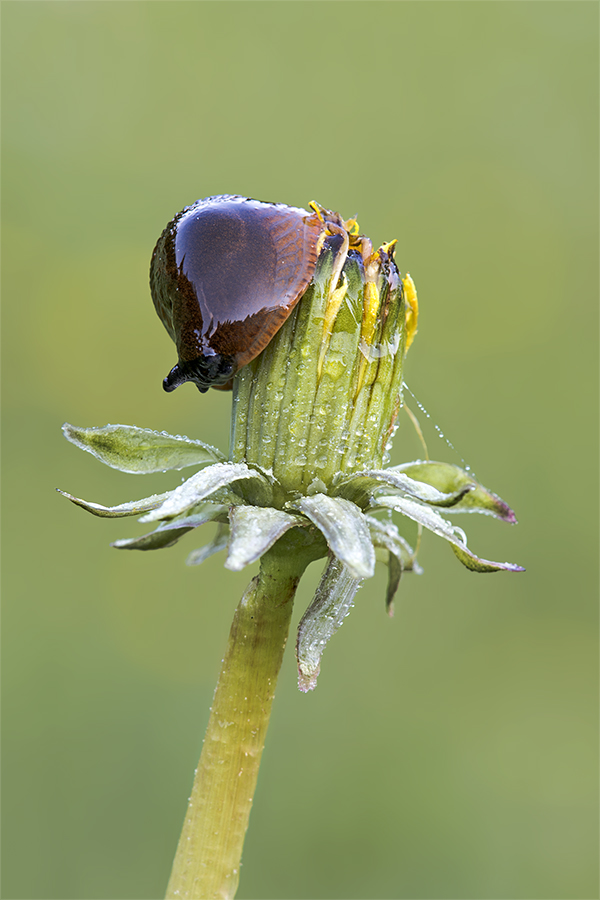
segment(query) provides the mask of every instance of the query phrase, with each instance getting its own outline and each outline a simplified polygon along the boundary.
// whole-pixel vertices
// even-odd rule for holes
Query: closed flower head
[[[104,516],[140,515],[153,529],[142,536],[115,542],[116,548],[149,550],[168,547],[205,522],[218,522],[217,535],[209,545],[192,552],[187,562],[196,566],[216,551],[226,550],[225,566],[236,571],[279,547],[308,561],[327,556],[327,564],[316,594],[300,624],[297,643],[300,689],[314,689],[324,646],[349,611],[359,586],[373,575],[376,558],[386,563],[389,573],[386,601],[389,610],[403,572],[420,571],[415,553],[392,519],[393,512],[446,539],[463,565],[478,572],[519,571],[519,566],[480,559],[467,546],[465,534],[446,516],[475,511],[514,523],[514,514],[504,502],[455,465],[421,459],[386,468],[391,442],[402,403],[403,363],[417,329],[418,308],[416,290],[410,275],[401,275],[394,260],[395,240],[375,250],[354,219],[346,220],[314,203],[306,210],[223,195],[200,201],[178,214],[161,235],[152,259],[151,286],[155,307],[177,349],[178,361],[164,381],[168,391],[190,380],[203,392],[210,387],[233,388],[231,443],[228,458],[203,442],[127,426],[80,428],[64,425],[66,437],[104,462],[123,471],[141,473],[195,466],[198,471],[171,492],[110,508],[65,495],[94,514]]]

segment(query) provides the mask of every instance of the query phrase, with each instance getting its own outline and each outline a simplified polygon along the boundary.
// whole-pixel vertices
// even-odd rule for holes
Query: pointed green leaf
[[[394,612],[394,599],[398,589],[403,572],[403,568],[401,562],[394,553],[390,552],[388,562],[388,582],[386,594],[386,610],[389,616],[393,618]]]
[[[191,552],[187,558],[186,565],[191,566],[199,565],[214,554],[222,550],[226,549],[229,539],[229,526],[221,524],[214,539],[208,544]]]
[[[367,519],[375,548],[387,551],[388,583],[386,597],[386,608],[389,615],[393,616],[393,600],[398,588],[403,571],[413,571],[421,575],[422,570],[416,559],[416,553],[401,535],[393,522],[384,522],[367,515]]]
[[[391,471],[401,472],[417,480],[426,482],[441,491],[449,494],[462,492],[456,504],[452,505],[451,512],[475,512],[494,516],[512,524],[516,523],[515,514],[503,500],[482,485],[469,473],[455,465],[433,461],[422,461],[418,460],[395,467]]]
[[[478,559],[467,547],[464,532],[443,518],[435,509],[423,505],[413,500],[389,495],[391,496],[378,496],[374,502],[377,507],[393,509],[410,518],[451,543],[461,552],[456,554],[462,563],[472,570],[489,572],[502,570],[513,571],[524,571],[522,567],[509,563],[499,563]]]
[[[389,487],[395,488],[403,494],[433,505],[445,507],[454,505],[472,487],[466,486],[460,490],[449,493],[442,492],[425,482],[416,480],[403,473],[390,469],[383,470],[366,470],[352,475],[341,480],[335,487],[335,494],[343,496],[362,506],[366,505],[373,496]]]
[[[72,502],[93,514],[102,517],[116,517],[133,516],[159,507],[169,495],[170,492],[155,495],[136,501],[132,501],[111,507],[106,507],[96,503],[86,501],[76,497],[64,491],[57,489],[59,493],[66,497]]]
[[[191,465],[199,466],[222,461],[226,458],[219,450],[198,440],[192,440],[186,437],[127,425],[108,425],[103,427],[81,428],[65,423],[62,427],[63,433],[68,440],[80,448],[89,452],[106,465],[124,472],[134,474],[146,474],[174,469],[178,470]]]
[[[111,546],[118,549],[125,549],[148,550],[160,549],[172,546],[186,533],[208,522],[214,521],[227,515],[227,507],[207,503],[197,512],[181,516],[160,525],[155,531],[135,538],[118,540],[112,543]]]
[[[501,571],[513,571],[517,572],[526,571],[523,567],[507,562],[503,563],[499,563],[483,559],[478,557],[470,551],[467,547],[456,544],[452,544],[452,549],[457,557],[463,564],[464,566],[473,571],[483,573]]]
[[[403,571],[413,571],[417,574],[422,574],[422,569],[416,559],[416,552],[399,532],[397,526],[392,522],[384,522],[371,516],[367,515],[365,517],[369,526],[373,543],[376,548],[382,548],[394,554],[402,564]]]
[[[147,522],[174,517],[186,511],[204,499],[208,498],[216,492],[242,479],[254,480],[264,484],[268,484],[267,480],[255,470],[251,469],[244,463],[219,463],[196,473],[180,486],[172,491],[162,505],[145,516],[141,521]]]
[[[122,549],[146,551],[151,550],[164,549],[175,545],[181,537],[193,529],[189,527],[182,527],[171,529],[161,527],[150,533],[134,538],[115,541],[110,546],[117,549]]]
[[[291,508],[296,508],[306,515],[322,532],[331,550],[348,568],[352,576],[359,579],[372,577],[374,573],[375,556],[368,526],[364,516],[358,506],[350,501],[340,498],[334,498],[324,494],[316,494],[310,497],[305,497],[287,505]]]
[[[320,667],[321,658],[326,644],[340,627],[353,606],[354,597],[362,582],[352,576],[349,570],[340,560],[333,555],[329,561],[312,602],[300,621],[296,649],[299,678],[298,684],[300,691],[305,692],[315,689]]]
[[[397,511],[417,522],[442,537],[452,542],[461,540],[456,533],[461,531],[441,516],[436,510],[408,498],[402,498],[396,495],[380,495],[373,502],[374,508],[389,508]]]
[[[238,571],[256,560],[272,546],[286,531],[295,526],[306,524],[306,519],[271,507],[237,506],[230,510],[231,537],[228,554],[225,566],[231,570]]]

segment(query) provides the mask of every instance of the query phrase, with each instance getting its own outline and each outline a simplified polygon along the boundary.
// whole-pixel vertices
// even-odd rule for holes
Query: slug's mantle
[[[179,360],[162,384],[168,393],[186,381],[193,381],[202,393],[212,386],[221,389],[231,388],[233,375],[262,351],[287,318],[306,290],[314,275],[318,258],[328,235],[339,235],[348,247],[352,232],[340,216],[313,203],[310,211],[277,203],[267,203],[239,196],[221,195],[200,200],[178,213],[165,228],[154,250],[150,271],[150,285],[155,308],[167,331],[176,344]]]
[[[522,571],[520,566],[481,559],[468,548],[465,533],[446,517],[474,511],[514,523],[515,515],[505,503],[458,466],[423,459],[386,468],[390,445],[402,399],[403,360],[416,332],[418,307],[415,287],[409,275],[401,277],[394,261],[394,241],[374,251],[368,238],[359,234],[358,224],[313,204],[311,213],[283,207],[285,228],[297,225],[297,244],[315,249],[315,263],[303,268],[284,304],[285,315],[276,329],[268,319],[266,347],[244,351],[234,361],[232,434],[229,458],[200,441],[131,426],[111,425],[101,428],[62,427],[66,438],[114,469],[141,474],[195,466],[199,470],[172,491],[111,507],[64,495],[96,516],[111,517],[140,515],[153,529],[141,536],[113,543],[119,549],[151,550],[172,546],[187,533],[210,521],[218,524],[213,542],[189,554],[188,565],[198,565],[218,550],[226,550],[225,567],[237,571],[260,558],[284,536],[312,559],[329,558],[314,599],[300,622],[297,644],[300,690],[315,688],[324,646],[349,612],[359,586],[373,575],[376,558],[388,566],[387,606],[389,611],[403,572],[420,571],[414,550],[391,519],[394,512],[445,539],[463,565],[476,572]],[[183,342],[174,317],[167,329],[177,344],[181,366]],[[201,378],[191,377],[203,391],[208,385],[205,366]],[[220,239],[221,252],[227,255],[229,246]],[[245,198],[224,198],[249,203]]]

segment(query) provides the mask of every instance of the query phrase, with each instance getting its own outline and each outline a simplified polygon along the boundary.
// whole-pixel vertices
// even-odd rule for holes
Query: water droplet
[[[453,443],[448,439],[442,431],[441,427],[432,421],[432,423],[439,437],[444,440],[447,445],[459,459],[462,466],[467,472],[472,472],[471,467],[467,465],[465,460],[457,450]],[[408,386],[404,380],[403,382],[403,387],[410,395],[421,411],[425,415],[427,419],[431,419],[431,416],[424,406],[417,398]],[[475,473],[473,472],[473,476],[475,477]]]

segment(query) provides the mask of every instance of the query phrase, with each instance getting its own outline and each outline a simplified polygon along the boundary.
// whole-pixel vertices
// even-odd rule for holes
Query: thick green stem
[[[235,613],[208,724],[200,760],[167,891],[167,898],[188,898],[198,900],[234,897],[239,879],[240,862],[278,675],[288,634],[295,591],[300,577],[308,561],[302,553],[284,552],[277,546],[263,557],[259,574],[249,585]]]

